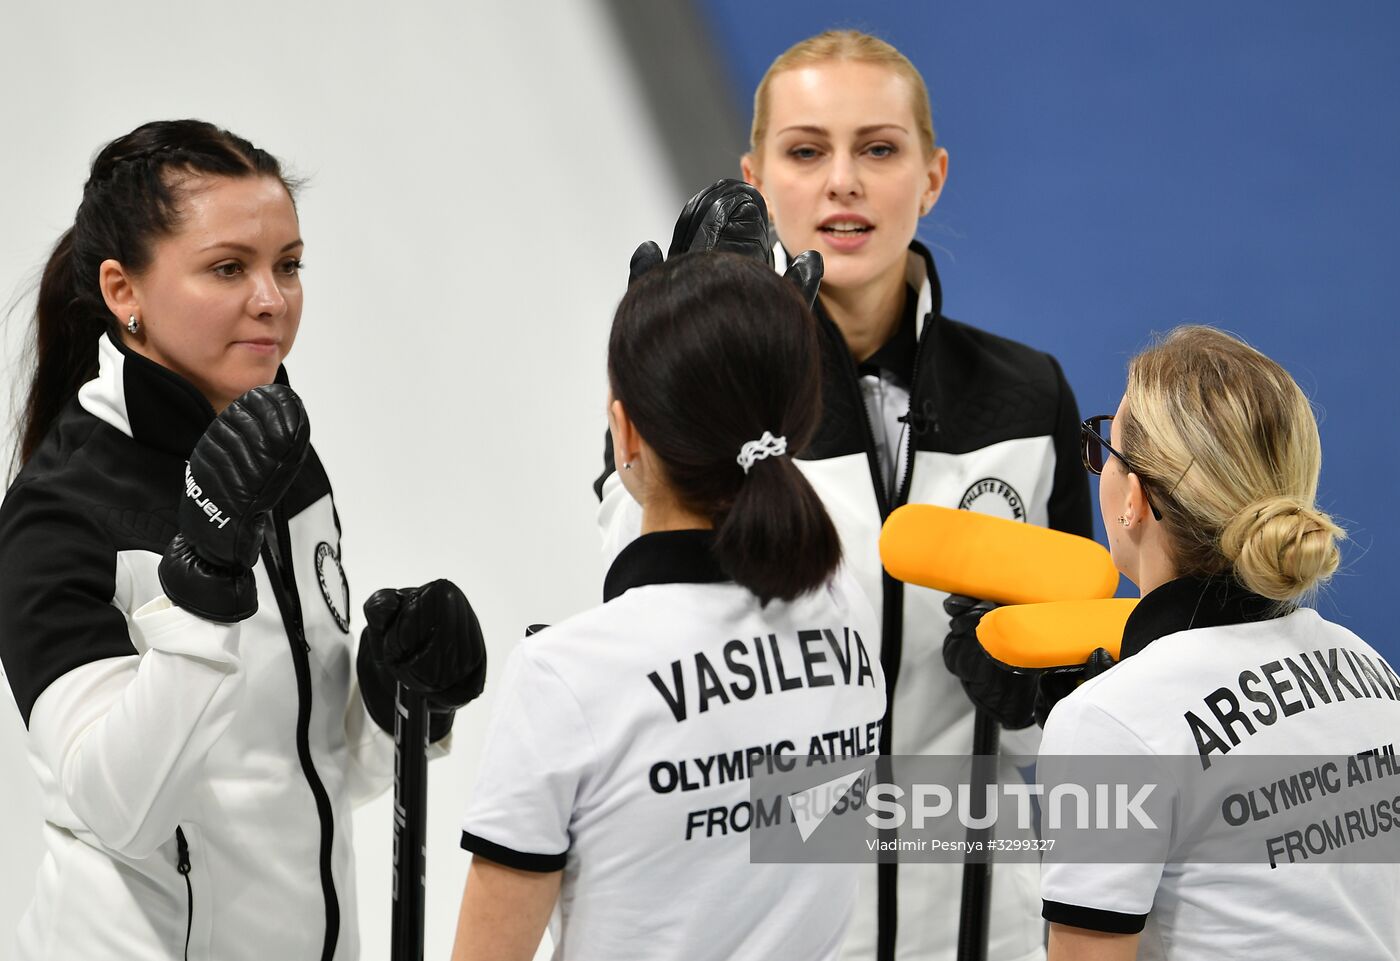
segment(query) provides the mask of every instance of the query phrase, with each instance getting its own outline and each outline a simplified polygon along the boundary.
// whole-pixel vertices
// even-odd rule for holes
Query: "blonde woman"
[[[838,526],[847,558],[882,617],[882,658],[891,697],[881,749],[886,754],[967,754],[973,748],[975,706],[1011,730],[1032,724],[1034,684],[997,670],[985,660],[972,635],[981,610],[971,600],[902,585],[884,575],[877,553],[879,529],[889,512],[903,503],[931,503],[986,512],[1090,536],[1089,488],[1076,463],[1079,414],[1059,364],[1051,356],[943,316],[941,285],[930,252],[914,238],[920,219],[933,211],[948,178],[949,152],[936,143],[925,82],[907,58],[886,42],[855,31],[832,31],[800,42],[775,59],[755,92],[751,150],[742,159],[743,176],[763,193],[776,234],[780,270],[789,252],[815,249],[824,257],[825,273],[816,310],[822,331],[825,371],[823,424],[800,462]],[[871,870],[846,950],[849,956],[953,958],[958,932],[961,872],[957,865],[887,864]],[[994,871],[988,957],[1005,961],[1039,958],[1044,950],[1033,866],[1007,864]]]
[[[1392,742],[1400,724],[1400,677],[1368,643],[1300,604],[1338,569],[1340,529],[1315,503],[1321,460],[1318,430],[1307,400],[1285,370],[1249,346],[1209,327],[1183,327],[1133,359],[1118,413],[1091,418],[1084,425],[1084,465],[1101,476],[1100,504],[1116,566],[1143,594],[1124,631],[1121,662],[1087,682],[1055,706],[1046,724],[1041,756],[1143,755],[1163,764],[1184,756],[1202,777],[1182,783],[1226,797],[1256,785],[1238,759],[1273,755],[1356,756]],[[1172,850],[1156,864],[1046,864],[1043,881],[1044,915],[1050,922],[1050,961],[1123,961],[1138,958],[1394,959],[1400,956],[1400,864],[1324,862],[1262,842],[1252,854],[1269,854],[1275,863],[1209,863],[1181,854],[1182,838],[1197,837],[1227,814],[1218,803],[1195,804],[1183,786],[1173,807]],[[1322,813],[1317,802],[1291,818],[1302,825]],[[1270,819],[1268,835],[1285,834],[1286,812]],[[1371,821],[1369,844],[1394,849]],[[1389,822],[1389,797],[1369,817]]]

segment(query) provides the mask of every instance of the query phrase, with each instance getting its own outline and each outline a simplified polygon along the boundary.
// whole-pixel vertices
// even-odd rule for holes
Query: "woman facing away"
[[[1084,462],[1100,478],[1099,502],[1116,566],[1143,594],[1124,628],[1121,658],[1054,705],[1045,726],[1040,767],[1073,775],[1075,759],[1112,754],[1121,771],[1132,756],[1162,772],[1165,841],[1132,864],[1078,864],[1056,855],[1044,867],[1043,894],[1051,961],[1128,961],[1132,959],[1394,959],[1400,956],[1400,866],[1394,836],[1379,827],[1400,814],[1393,787],[1359,773],[1378,747],[1374,770],[1394,769],[1392,744],[1400,724],[1400,677],[1367,642],[1302,605],[1338,568],[1340,528],[1315,504],[1322,456],[1317,426],[1307,399],[1285,369],[1245,344],[1209,327],[1183,327],[1133,358],[1117,414],[1090,418],[1084,425]],[[1255,788],[1308,767],[1341,771],[1334,789],[1273,811]],[[1281,843],[1292,830],[1308,834],[1310,822],[1331,821],[1335,813],[1341,847],[1329,852]],[[1256,797],[1256,814],[1241,816],[1232,798]]]
[[[617,310],[609,343],[609,422],[623,483],[641,506],[641,534],[621,551],[607,572],[602,605],[525,639],[511,655],[461,842],[474,856],[465,888],[454,959],[532,958],[550,915],[556,958],[835,958],[855,899],[857,878],[853,865],[751,863],[750,844],[760,805],[790,828],[781,795],[750,801],[766,771],[817,753],[874,754],[886,693],[874,640],[877,623],[860,587],[840,568],[840,542],[825,509],[794,461],[817,426],[821,374],[817,327],[795,287],[762,264],[734,254],[707,252],[677,256],[637,277]]]
[[[94,160],[73,225],[60,239],[43,273],[35,322],[36,365],[22,425],[19,472],[0,507],[0,658],[24,723],[43,802],[45,849],[34,898],[17,931],[20,961],[81,958],[201,959],[354,958],[358,956],[349,814],[352,800],[379,792],[391,775],[395,683],[422,691],[436,710],[431,735],[445,737],[455,708],[480,692],[485,666],[479,629],[464,596],[448,581],[371,597],[357,665],[352,664],[348,588],[341,565],[340,525],[326,472],[309,442],[309,421],[281,366],[301,325],[303,240],[291,190],[275,157],[211,123],[186,120],[148,123],[104,146]]]

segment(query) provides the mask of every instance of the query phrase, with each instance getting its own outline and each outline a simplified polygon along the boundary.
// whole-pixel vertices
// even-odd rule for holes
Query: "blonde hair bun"
[[[1326,582],[1339,566],[1340,554],[1337,542],[1346,534],[1328,515],[1295,496],[1281,495],[1262,498],[1241,510],[1224,528],[1220,542],[1221,552],[1232,563],[1236,577],[1247,589],[1274,600],[1287,601],[1312,592]]]

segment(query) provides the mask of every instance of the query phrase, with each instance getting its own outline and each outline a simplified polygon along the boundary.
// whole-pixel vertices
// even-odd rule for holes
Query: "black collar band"
[[[115,333],[108,331],[107,336],[123,356],[121,388],[132,438],[157,449],[184,458],[188,457],[196,444],[216,415],[208,401],[192,383],[173,371],[127,347]],[[274,382],[288,384],[285,368],[280,366]]]
[[[857,370],[860,375],[880,375],[883,370],[896,377],[897,382],[907,387],[911,385],[917,352],[916,317],[918,293],[913,287],[906,284],[904,304],[898,326],[890,338],[864,361],[857,364]],[[818,302],[818,310],[824,312],[824,307]]]
[[[642,535],[624,548],[611,565],[604,582],[604,602],[611,601],[631,588],[666,583],[719,583],[733,580],[722,571],[712,552],[714,532],[710,530],[679,530],[656,532]]]
[[[1228,574],[1209,577],[1184,577],[1167,582],[1145,595],[1128,618],[1123,635],[1120,659],[1139,653],[1153,641],[1161,637],[1189,629],[1215,627],[1268,620],[1288,612],[1291,608],[1247,590]]]
[[[932,326],[942,314],[942,298],[941,281],[931,253],[919,240],[913,240],[908,249],[923,261],[926,275],[931,291],[930,313],[927,319],[926,327]],[[920,291],[916,283],[915,288],[916,299]]]
[[[906,307],[916,318],[916,339],[920,342],[930,336],[930,331],[941,322],[942,300],[941,282],[932,256],[928,249],[918,240],[912,240],[907,250],[922,261],[925,276],[930,288],[930,305],[928,313],[924,318],[917,318],[918,303],[921,283],[906,283],[912,290],[912,299]],[[820,321],[839,331],[821,306],[819,299],[814,311]],[[793,256],[784,245],[780,245],[785,263],[791,265]],[[922,328],[918,327],[918,321],[922,321]]]

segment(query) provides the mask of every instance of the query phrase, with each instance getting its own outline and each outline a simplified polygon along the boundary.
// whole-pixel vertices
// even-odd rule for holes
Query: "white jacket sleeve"
[[[392,784],[395,758],[395,748],[393,736],[380,727],[369,714],[360,690],[357,672],[351,669],[351,690],[346,712],[346,740],[349,758],[347,785],[352,804],[357,806],[375,798]]]
[[[238,653],[240,626],[209,622],[176,607],[162,596],[138,610],[130,623],[144,653],[93,661],[69,671],[49,685],[35,703],[29,726],[31,750],[56,780],[60,795],[75,818],[105,846],[132,859],[148,856],[170,838],[180,820],[187,817],[205,756],[227,728],[239,705],[243,682]],[[61,812],[48,812],[49,819],[62,824]]]

